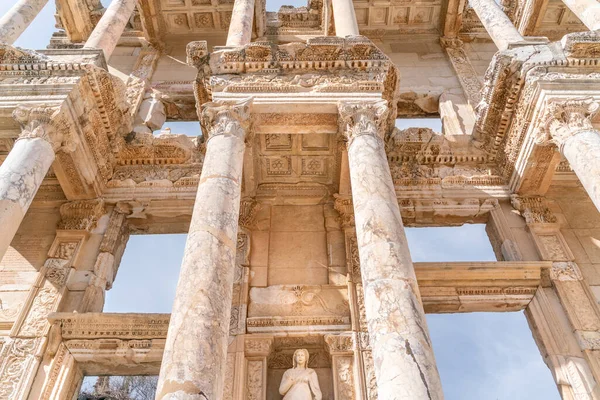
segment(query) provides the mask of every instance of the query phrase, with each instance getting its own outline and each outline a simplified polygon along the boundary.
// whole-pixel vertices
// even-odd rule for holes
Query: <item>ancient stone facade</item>
[[[21,49],[12,45],[46,3],[42,0],[18,0],[0,24],[0,400],[75,399],[85,375],[160,375],[156,399],[277,400],[283,375],[298,364],[310,372],[310,390],[329,400],[444,399],[424,313],[524,310],[537,343],[564,399],[600,399],[600,119],[600,10],[594,0],[418,1],[310,0],[305,7],[284,7],[268,14],[263,0],[112,0],[106,10],[98,0],[56,0],[58,28],[47,49]],[[112,287],[130,234],[189,233],[172,314],[102,314],[106,292]],[[498,262],[412,263],[403,226],[455,226],[467,223],[485,224]],[[397,118],[442,118],[442,132],[420,127],[395,128]],[[165,121],[197,121],[203,135],[192,137],[162,129]],[[284,379],[292,389],[295,370]],[[311,356],[297,361],[298,348]]]

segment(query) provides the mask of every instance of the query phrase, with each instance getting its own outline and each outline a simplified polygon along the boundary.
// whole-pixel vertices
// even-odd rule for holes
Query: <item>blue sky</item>
[[[549,370],[544,364],[522,312],[512,313],[484,313],[428,315],[428,322],[445,394],[447,400],[556,400],[560,399]],[[185,235],[137,235],[130,239],[113,287],[107,294],[105,312],[170,312],[177,282],[178,273],[185,243]],[[412,228],[406,230],[413,261],[495,261],[492,250],[482,225],[467,225],[459,228]],[[54,0],[49,0],[48,4],[26,32],[21,37],[15,45],[27,48],[38,49],[45,48],[54,29]],[[173,132],[197,136],[200,126],[171,123]],[[439,131],[439,120],[428,119],[411,122],[412,127],[416,123]],[[274,1],[268,0],[268,10],[277,10],[281,4],[302,5],[306,2]],[[1,0],[0,5],[0,14],[4,14],[17,0]]]

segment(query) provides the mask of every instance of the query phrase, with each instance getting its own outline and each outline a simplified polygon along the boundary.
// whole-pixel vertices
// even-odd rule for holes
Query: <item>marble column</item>
[[[444,399],[412,262],[384,147],[382,126],[386,121],[388,110],[386,101],[339,103],[340,116],[345,124],[345,135],[348,141],[348,153],[357,238],[369,336],[375,369],[379,399],[434,400]]]
[[[13,44],[36,17],[47,3],[49,0],[19,0],[9,11],[0,18],[0,43]]]
[[[250,99],[233,105],[206,103],[201,109],[201,121],[207,142],[207,148],[187,240],[160,373],[156,399],[198,400],[221,399],[223,394],[234,276],[243,161],[247,123],[249,116]]]
[[[599,108],[598,102],[591,98],[549,101],[539,129],[538,144],[554,143],[569,162],[571,167],[578,177],[596,207],[600,210],[600,132],[592,126],[591,119],[597,112]]]
[[[341,37],[352,35],[352,36],[359,35],[359,30],[352,0],[332,0],[332,4],[336,36]]]
[[[6,252],[43,180],[55,158],[57,130],[52,120],[52,115],[57,112],[57,108],[49,108],[42,107],[30,109],[17,109],[13,115],[22,125],[22,133],[15,143],[9,154],[0,167],[0,228],[0,261]]]
[[[252,30],[254,13],[254,6],[255,0],[235,0],[230,23],[226,44],[226,46],[235,47],[244,46],[250,43],[252,34]]]
[[[93,48],[103,50],[105,58],[108,62],[132,14],[137,0],[113,0],[93,31],[85,44],[84,48]]]
[[[563,2],[581,21],[586,27],[592,31],[600,30],[600,3],[596,0],[563,0]]]
[[[493,0],[470,0],[469,3],[475,11],[491,38],[500,51],[507,49],[511,43],[523,42],[524,39],[512,22],[497,3]]]

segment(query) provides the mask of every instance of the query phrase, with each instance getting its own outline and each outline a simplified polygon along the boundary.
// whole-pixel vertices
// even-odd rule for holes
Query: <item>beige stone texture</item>
[[[265,1],[112,0],[105,10],[100,0],[57,0],[57,27],[47,50],[36,52],[11,46],[45,2],[41,0],[20,0],[0,21],[0,215],[0,359],[0,400],[74,399],[85,375],[160,375],[158,399],[280,400],[279,386],[295,350],[307,348],[324,400],[443,399],[424,313],[524,311],[537,344],[563,399],[600,399],[600,214],[597,208],[599,66],[596,4],[587,0],[500,2],[490,0],[406,2],[316,1],[267,13]],[[102,314],[107,292],[114,284],[129,234],[189,233],[173,314]],[[498,262],[412,263],[403,227],[452,226],[484,222]],[[164,130],[165,122],[185,121],[202,129],[202,135]],[[422,126],[441,121],[441,130]]]

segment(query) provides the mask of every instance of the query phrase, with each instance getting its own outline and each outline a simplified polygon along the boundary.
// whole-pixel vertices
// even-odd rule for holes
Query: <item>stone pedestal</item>
[[[13,44],[36,17],[47,3],[49,0],[19,0],[9,11],[0,18],[0,43]]]
[[[563,2],[591,31],[595,31],[600,29],[600,3],[595,0],[563,0]]]
[[[202,109],[201,120],[207,140],[207,148],[185,250],[161,368],[156,399],[220,399],[223,393],[231,309],[240,203],[242,170],[246,131],[250,100],[233,105],[205,104]]]
[[[334,18],[336,36],[343,37],[350,35],[359,35],[359,31],[354,8],[352,0],[333,0],[332,3]]]
[[[21,222],[51,165],[55,158],[55,153],[57,149],[56,130],[52,121],[52,114],[58,111],[54,108],[43,107],[31,109],[17,109],[13,115],[22,125],[23,132],[0,167],[0,224],[2,228],[0,234],[0,260],[2,259],[19,227]]]
[[[103,50],[105,58],[108,61],[117,45],[118,41],[122,34],[132,14],[134,8],[136,4],[136,0],[113,0],[91,34],[84,47],[85,48],[94,48]]]
[[[234,6],[232,12],[231,21],[229,27],[228,35],[226,43],[227,46],[236,47],[243,46],[249,44],[251,40],[254,12],[254,0],[235,0]]]
[[[555,143],[569,162],[571,167],[578,177],[596,207],[600,210],[600,132],[592,126],[591,117],[599,110],[599,104],[590,98],[559,101],[552,101],[548,104],[538,139],[539,144]]]
[[[494,0],[471,0],[469,3],[473,8],[490,36],[500,51],[507,49],[511,43],[523,42],[524,39],[512,22],[500,7]]]
[[[358,246],[368,328],[377,382],[379,399],[442,399],[443,395],[414,271],[406,239],[382,138],[383,133],[380,125],[385,121],[388,111],[385,101],[372,102],[341,103],[339,107],[341,117],[346,125],[345,134],[349,142],[348,153]]]

